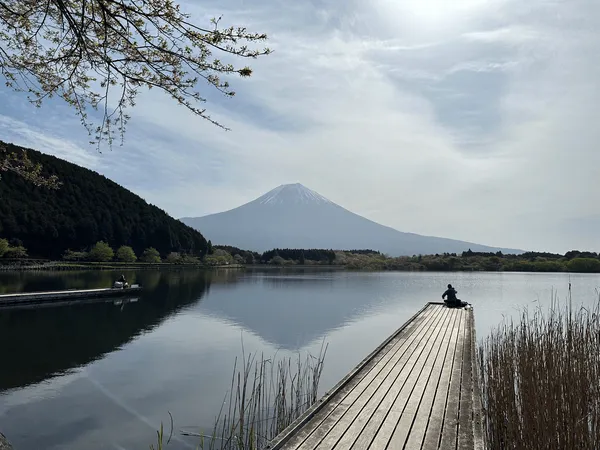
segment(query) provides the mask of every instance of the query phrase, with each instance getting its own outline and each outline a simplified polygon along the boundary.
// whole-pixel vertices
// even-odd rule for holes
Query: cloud
[[[49,129],[41,129],[21,121],[12,118],[5,115],[0,114],[0,135],[5,142],[11,142],[49,154],[86,168],[97,170],[102,166],[103,162],[97,153],[94,153],[67,139],[57,136]]]
[[[560,251],[578,247],[600,250],[598,242],[590,233],[581,234],[580,219],[595,217],[600,161],[595,147],[600,136],[594,119],[600,94],[595,56],[600,48],[600,35],[594,23],[600,8],[593,0],[566,2],[483,0],[410,0],[401,3],[383,0],[373,2],[314,0],[307,2],[213,1],[199,5],[187,1],[181,6],[200,22],[222,14],[224,24],[246,25],[249,29],[268,33],[274,54],[249,62],[255,71],[251,80],[231,79],[237,94],[232,100],[210,93],[206,105],[212,116],[233,130],[228,133],[198,119],[155,92],[143,93],[133,114],[125,146],[87,162],[102,167],[106,175],[178,217],[205,214],[233,208],[282,183],[301,182],[347,208],[400,230],[471,240],[493,245]],[[65,129],[79,125],[65,116],[60,125],[19,117],[20,121],[43,135],[55,133],[64,154],[82,155],[80,151],[63,143],[88,148]],[[16,136],[31,139],[24,131]]]

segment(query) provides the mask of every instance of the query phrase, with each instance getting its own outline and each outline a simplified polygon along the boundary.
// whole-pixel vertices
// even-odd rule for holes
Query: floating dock
[[[429,303],[366,358],[328,393],[275,439],[268,448],[274,450],[357,450],[361,449],[450,450],[458,449],[479,450],[484,449],[481,418],[481,406],[476,359],[473,309],[449,308],[440,303]]]
[[[35,292],[8,294],[0,295],[0,307],[27,306],[39,305],[57,302],[77,301],[107,297],[114,297],[140,294],[142,287],[134,285],[128,288],[106,288],[98,289],[76,290],[78,289],[59,291]]]

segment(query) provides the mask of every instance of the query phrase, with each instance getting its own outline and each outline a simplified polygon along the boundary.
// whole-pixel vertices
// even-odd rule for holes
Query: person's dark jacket
[[[456,296],[457,292],[453,287],[447,289],[442,296],[442,297],[444,300],[446,296],[448,297],[448,301],[452,302],[456,302],[457,301],[457,297]]]

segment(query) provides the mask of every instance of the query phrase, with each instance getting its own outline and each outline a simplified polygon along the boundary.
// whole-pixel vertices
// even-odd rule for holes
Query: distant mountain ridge
[[[201,217],[182,217],[180,221],[202,232],[204,236],[215,244],[225,244],[259,252],[263,252],[275,248],[329,248],[337,250],[346,250],[360,248],[377,250],[392,256],[461,252],[470,249],[477,252],[523,253],[523,250],[495,247],[451,239],[402,232],[375,222],[358,215],[336,204],[320,194],[298,183],[281,185],[252,201],[231,210]]]

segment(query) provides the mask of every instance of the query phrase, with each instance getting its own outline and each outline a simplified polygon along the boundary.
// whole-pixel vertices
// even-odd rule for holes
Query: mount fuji
[[[461,252],[470,249],[474,251],[513,253],[522,253],[522,250],[499,248],[461,241],[402,232],[377,223],[356,214],[334,203],[318,193],[300,184],[284,184],[250,202],[228,211],[201,217],[185,217],[180,219],[183,223],[198,230],[215,244],[230,245],[253,251],[262,252],[275,248],[323,248],[339,250],[362,249],[373,249],[392,256]]]

